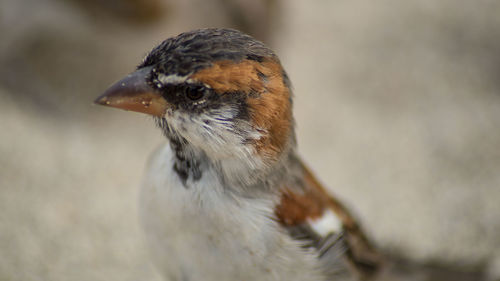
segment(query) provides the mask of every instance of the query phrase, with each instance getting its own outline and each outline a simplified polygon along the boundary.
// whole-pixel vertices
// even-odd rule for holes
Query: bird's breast
[[[154,153],[148,168],[142,185],[140,203],[140,216],[145,232],[147,242],[151,250],[155,264],[165,275],[173,280],[296,280],[298,270],[311,273],[315,261],[304,253],[300,247],[279,229],[279,225],[272,219],[274,202],[270,198],[248,199],[236,198],[225,190],[215,172],[210,169],[203,171],[201,179],[194,181],[188,181],[184,184],[173,168],[174,156],[169,146],[165,145]],[[280,270],[280,266],[290,266],[286,271]],[[290,278],[282,279],[284,273]]]

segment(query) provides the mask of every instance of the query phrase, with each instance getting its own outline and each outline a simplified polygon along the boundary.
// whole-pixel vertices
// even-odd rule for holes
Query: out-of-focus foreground
[[[236,27],[250,33],[273,47],[280,56],[295,87],[295,112],[301,154],[327,186],[353,209],[379,245],[390,254],[432,268],[446,268],[455,273],[434,280],[459,280],[459,276],[500,281],[500,16],[500,2],[484,0],[466,2],[446,1],[355,1],[191,0],[187,1],[137,0],[2,0],[0,9],[0,280],[162,280],[150,265],[142,243],[136,213],[137,189],[148,154],[164,140],[149,118],[142,115],[93,106],[92,100],[112,82],[133,70],[148,50],[167,37],[198,27]]]

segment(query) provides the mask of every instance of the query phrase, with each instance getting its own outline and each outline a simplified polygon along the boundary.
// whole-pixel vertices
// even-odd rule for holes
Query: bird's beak
[[[162,97],[161,93],[157,90],[148,85],[146,78],[152,67],[146,67],[133,72],[123,79],[117,82],[110,87],[100,96],[94,101],[97,104],[143,113],[159,117],[163,117],[169,105],[166,100]]]

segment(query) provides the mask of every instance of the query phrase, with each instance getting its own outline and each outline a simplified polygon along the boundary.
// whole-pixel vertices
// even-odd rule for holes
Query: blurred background
[[[0,12],[0,280],[161,280],[149,262],[143,243],[136,212],[138,186],[148,154],[165,140],[147,116],[92,105],[92,101],[109,85],[132,70],[152,47],[166,38],[191,29],[203,27],[233,27],[251,34],[277,50],[295,88],[294,106],[300,153],[323,182],[355,212],[378,245],[387,253],[404,262],[402,266],[422,268],[422,272],[412,275],[418,280],[500,280],[500,1],[398,0],[365,1],[235,0],[1,0]]]

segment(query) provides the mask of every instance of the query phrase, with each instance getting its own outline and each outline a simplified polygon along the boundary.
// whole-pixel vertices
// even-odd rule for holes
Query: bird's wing
[[[329,195],[307,167],[297,158],[299,178],[283,186],[281,192],[281,199],[275,210],[276,215],[280,224],[285,227],[293,238],[303,241],[305,247],[313,248],[324,263],[328,271],[333,275],[338,271],[348,270],[363,280],[369,279],[379,271],[382,261],[381,256],[371,244],[354,218],[342,204],[334,197]],[[339,259],[343,261],[339,266]]]

